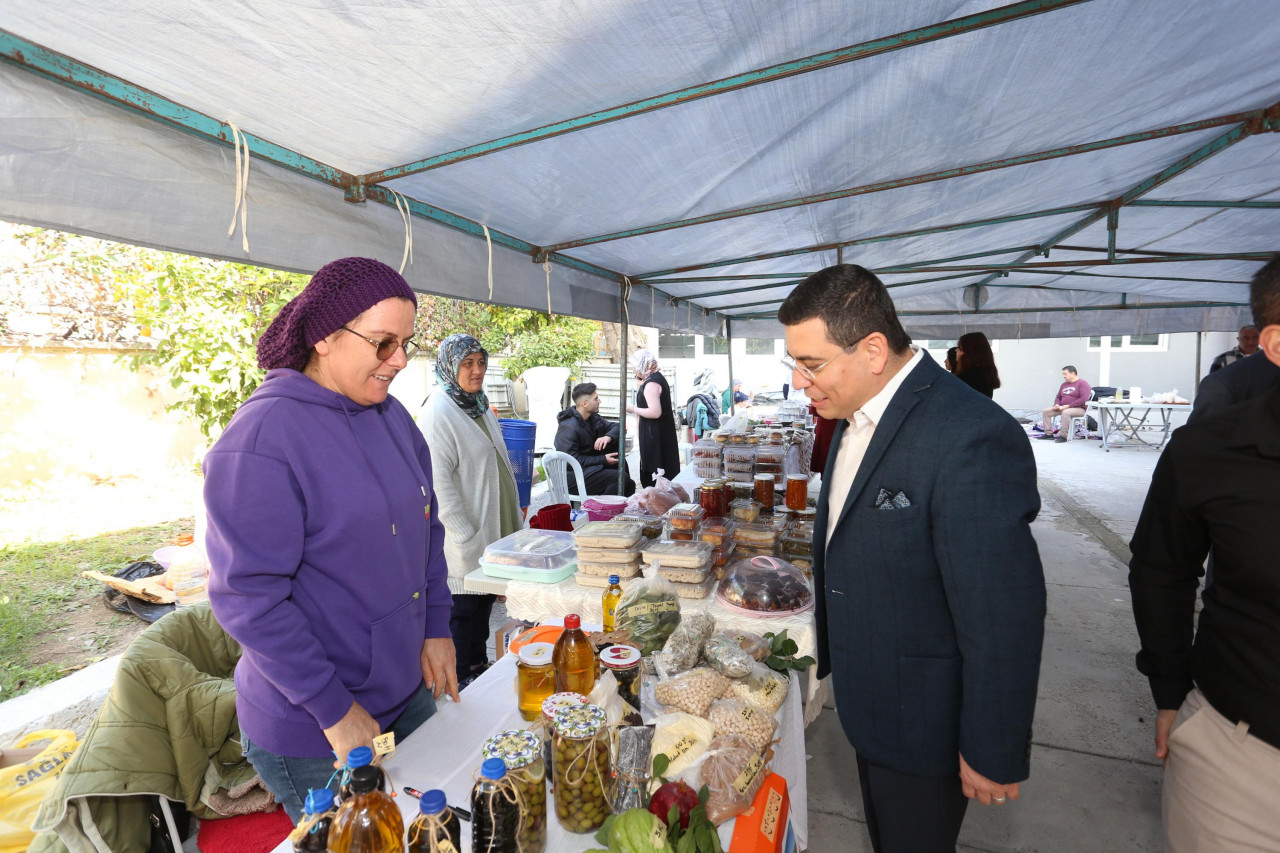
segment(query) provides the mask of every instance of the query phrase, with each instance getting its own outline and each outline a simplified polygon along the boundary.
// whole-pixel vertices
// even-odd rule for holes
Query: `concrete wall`
[[[65,476],[119,477],[159,475],[172,466],[191,466],[199,457],[205,444],[197,426],[182,415],[165,411],[179,397],[165,379],[151,371],[135,373],[117,359],[128,350],[52,344],[39,347],[0,346],[0,485],[10,485]]]

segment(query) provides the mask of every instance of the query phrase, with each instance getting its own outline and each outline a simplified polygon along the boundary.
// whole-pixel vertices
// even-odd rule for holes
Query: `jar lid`
[[[587,703],[587,697],[581,694],[573,692],[562,692],[553,694],[543,701],[542,712],[548,718],[553,720],[559,711],[569,707],[584,705]]]
[[[526,730],[509,730],[498,733],[486,740],[482,748],[483,759],[501,758],[510,771],[526,766],[541,756],[541,740],[536,733]]]
[[[551,665],[554,648],[554,644],[545,642],[528,643],[519,650],[518,655],[520,662],[531,666],[540,666]]]
[[[592,737],[602,729],[606,722],[606,715],[603,709],[598,706],[590,704],[565,708],[555,715],[554,729],[557,735],[577,739],[583,739]]]
[[[599,656],[600,661],[608,669],[624,669],[636,666],[641,662],[642,656],[640,651],[631,646],[617,645],[611,645],[602,650]]]
[[[787,480],[798,480],[807,482],[809,476],[802,474],[787,474]]]
[[[759,473],[754,475],[754,479],[757,481],[768,481],[772,482],[774,478],[772,474],[764,473]]]

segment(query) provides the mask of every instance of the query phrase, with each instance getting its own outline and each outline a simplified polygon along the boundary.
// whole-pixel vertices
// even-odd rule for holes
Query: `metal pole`
[[[628,367],[629,323],[629,314],[627,304],[630,288],[627,282],[623,282],[620,294],[620,321],[621,325],[620,344],[619,430],[619,459],[617,496],[626,496],[627,464],[626,439],[627,430],[626,410]]]
[[[725,322],[725,332],[727,344],[728,356],[728,370],[729,398],[730,402],[728,412],[731,415],[736,413],[736,395],[733,390],[734,384],[732,342],[731,321],[726,319]]]
[[[1193,401],[1200,382],[1202,363],[1202,356],[1203,332],[1196,332],[1195,374],[1191,397]]]

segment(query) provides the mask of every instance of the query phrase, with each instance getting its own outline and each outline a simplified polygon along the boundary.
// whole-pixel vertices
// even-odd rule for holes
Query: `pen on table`
[[[462,820],[471,821],[471,812],[456,806],[448,806]],[[404,786],[403,791],[410,796],[420,800],[425,793],[409,786]]]

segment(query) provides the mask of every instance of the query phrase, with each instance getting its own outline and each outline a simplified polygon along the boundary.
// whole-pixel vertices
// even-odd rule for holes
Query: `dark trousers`
[[[487,647],[488,643],[490,615],[495,596],[490,594],[462,594],[454,593],[450,618],[450,627],[455,649],[457,674],[460,680],[484,667],[488,660]]]
[[[867,762],[859,754],[857,765],[867,825],[875,853],[955,853],[957,841],[968,803],[963,793],[958,773],[943,777],[925,777],[906,774]]]
[[[586,494],[591,495],[618,495],[618,466],[607,466],[603,469],[596,471],[586,476]],[[629,497],[635,492],[635,483],[628,475],[624,496]]]

